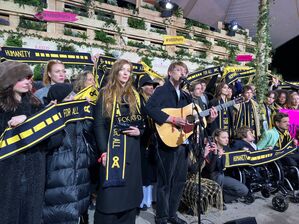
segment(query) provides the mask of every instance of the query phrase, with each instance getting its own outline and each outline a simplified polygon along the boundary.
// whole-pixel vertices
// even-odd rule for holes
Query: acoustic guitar
[[[165,108],[161,110],[171,116],[184,118],[187,120],[187,124],[183,127],[178,127],[170,123],[164,123],[161,125],[155,123],[156,128],[159,135],[161,139],[167,146],[172,147],[176,147],[182,144],[193,132],[194,125],[201,121],[205,128],[207,124],[205,117],[210,114],[210,109],[202,111],[200,107],[197,104],[196,107],[200,116],[200,120],[195,109],[195,105],[192,103],[182,108]],[[238,97],[238,98],[216,106],[215,107],[217,111],[220,111],[236,104],[243,102],[243,97]]]

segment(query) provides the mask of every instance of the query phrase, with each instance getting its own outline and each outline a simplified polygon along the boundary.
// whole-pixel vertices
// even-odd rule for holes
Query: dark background
[[[299,36],[297,36],[297,37],[280,46],[280,47],[275,50],[272,63],[270,66],[271,70],[273,69],[277,71],[277,73],[279,73],[283,75],[284,80],[289,81],[299,81],[299,55],[298,57],[299,49]]]

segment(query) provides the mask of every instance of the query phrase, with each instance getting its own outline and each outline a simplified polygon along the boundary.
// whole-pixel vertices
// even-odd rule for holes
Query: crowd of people
[[[99,90],[99,95],[93,111],[93,120],[80,120],[67,123],[64,128],[33,147],[0,161],[0,220],[2,224],[19,223],[34,224],[75,223],[88,223],[88,208],[95,203],[94,224],[134,224],[139,210],[144,210],[155,205],[155,220],[157,224],[183,224],[187,222],[178,217],[177,212],[181,204],[187,204],[191,201],[194,214],[206,212],[210,206],[225,210],[225,204],[247,196],[249,192],[247,186],[225,172],[226,157],[225,152],[240,150],[254,151],[264,149],[282,148],[291,141],[296,147],[298,139],[291,137],[288,131],[289,125],[289,116],[278,111],[284,109],[299,110],[299,91],[285,91],[269,82],[269,91],[262,106],[258,106],[255,97],[255,85],[244,85],[239,79],[232,84],[217,81],[217,76],[196,81],[188,88],[184,87],[182,79],[187,77],[189,72],[185,63],[177,61],[170,64],[165,80],[153,80],[147,73],[137,78],[132,75],[133,68],[131,62],[122,58],[115,62],[105,80],[105,86]],[[46,65],[43,76],[44,87],[37,90],[33,88],[32,71],[27,64],[13,61],[0,62],[0,132],[19,126],[37,112],[52,105],[72,101],[75,95],[83,89],[96,83],[92,72],[84,71],[72,84],[66,83],[66,71],[63,62],[51,59]],[[203,125],[201,117],[196,123],[193,135],[174,147],[168,146],[155,130],[155,125],[169,124],[172,129],[184,129],[190,122],[184,117],[166,114],[162,109],[169,108],[182,108],[190,104],[196,104],[202,110],[210,110],[206,119],[207,126]],[[299,165],[299,158],[296,152],[283,158],[286,163],[292,162],[295,166]],[[242,95],[242,101],[217,110],[217,106],[235,99]],[[188,189],[195,189],[197,193],[191,197]],[[198,187],[198,178],[202,180]]]

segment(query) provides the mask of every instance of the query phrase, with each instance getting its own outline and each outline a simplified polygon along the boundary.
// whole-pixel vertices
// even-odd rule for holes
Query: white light
[[[167,2],[165,6],[166,9],[171,10],[173,8],[173,4],[169,2]]]
[[[237,24],[232,26],[232,30],[235,31],[238,29],[238,25]]]

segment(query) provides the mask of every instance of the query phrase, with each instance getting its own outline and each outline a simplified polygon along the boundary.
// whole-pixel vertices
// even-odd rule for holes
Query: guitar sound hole
[[[188,123],[194,123],[195,121],[195,117],[193,115],[190,115],[186,116],[186,119]]]

